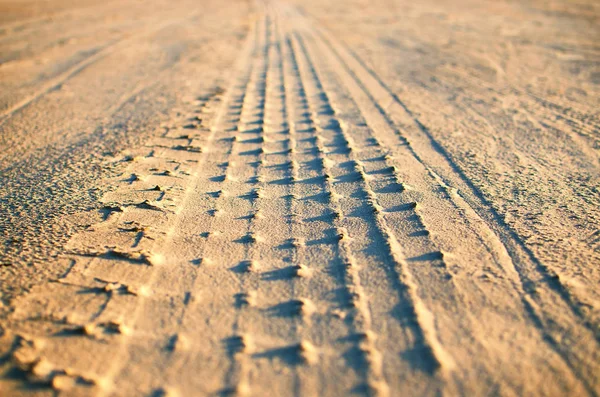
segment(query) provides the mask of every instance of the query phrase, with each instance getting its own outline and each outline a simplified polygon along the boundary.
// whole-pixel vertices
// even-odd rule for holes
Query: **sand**
[[[414,2],[374,0],[232,2],[225,7],[220,1],[67,1],[47,2],[0,1],[0,195],[2,252],[0,258],[0,393],[4,395],[131,396],[274,395],[598,395],[600,391],[600,242],[599,195],[600,101],[599,6],[592,2]]]

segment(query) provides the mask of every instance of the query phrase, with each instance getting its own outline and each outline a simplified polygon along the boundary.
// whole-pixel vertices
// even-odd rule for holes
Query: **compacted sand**
[[[0,396],[39,396],[351,395],[412,396],[463,395],[600,395],[600,4],[593,1],[414,1],[370,0],[192,1],[0,0]]]

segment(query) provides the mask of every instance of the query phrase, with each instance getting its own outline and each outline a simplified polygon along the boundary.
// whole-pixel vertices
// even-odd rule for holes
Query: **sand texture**
[[[216,1],[71,1],[0,0],[0,396],[175,396],[234,395],[269,396],[456,396],[597,396],[600,392],[600,4],[590,1],[439,1],[330,0]]]

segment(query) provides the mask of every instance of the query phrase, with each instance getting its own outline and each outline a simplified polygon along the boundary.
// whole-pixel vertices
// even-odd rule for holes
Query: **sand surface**
[[[600,395],[600,3],[592,1],[290,0],[268,1],[172,0],[0,0],[0,396],[183,396],[226,395],[279,396]]]

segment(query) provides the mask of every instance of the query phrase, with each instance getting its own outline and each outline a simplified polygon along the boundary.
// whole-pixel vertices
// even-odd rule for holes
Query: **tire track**
[[[557,352],[567,364],[589,393],[593,394],[595,381],[588,363],[594,362],[596,353],[585,349],[584,347],[594,335],[573,327],[572,323],[567,322],[562,318],[558,319],[555,313],[541,312],[539,304],[532,304],[533,299],[539,300],[539,292],[535,295],[531,295],[531,290],[527,291],[527,285],[532,283],[531,279],[523,281],[523,276],[521,272],[516,272],[519,278],[520,287],[516,287],[527,295],[522,298],[524,310],[538,328],[545,339],[550,339],[549,347]],[[487,237],[488,243],[495,255],[496,259],[505,269],[508,274],[515,273],[514,267],[506,249],[501,241],[497,239],[494,233],[485,229],[485,223],[477,221],[478,215],[455,190],[450,188],[445,181],[421,160],[411,147],[411,151],[418,161],[422,163],[440,186],[448,192],[449,199],[459,208],[476,219],[470,221],[478,227],[480,231],[479,235]],[[398,132],[394,128],[390,129],[386,125],[385,119],[389,117],[384,110],[385,106],[379,104],[369,92],[368,86],[357,77],[357,72],[344,63],[337,51],[330,43],[326,43],[329,49],[340,59],[342,68],[346,69],[365,93],[370,97],[378,113],[382,114],[384,118],[382,122],[375,125],[374,131],[389,131]],[[572,335],[573,340],[582,340],[581,345],[577,348],[564,349],[557,341],[557,337],[564,334]],[[545,299],[547,304],[554,301],[554,299]],[[552,322],[548,322],[547,317],[553,318]],[[483,230],[476,223],[483,224]],[[549,325],[554,329],[548,331]],[[583,323],[588,327],[591,325]],[[392,144],[387,147],[394,147]],[[386,121],[392,125],[391,121]]]
[[[382,205],[382,216],[392,222],[399,212],[414,213],[403,218],[402,223],[392,223],[392,231],[402,244],[414,251],[415,239],[427,240],[419,252],[413,252],[411,260],[424,263],[430,262],[433,267],[423,271],[421,266],[415,270],[419,285],[424,286],[427,291],[424,296],[444,315],[436,321],[439,328],[444,329],[446,336],[461,335],[462,342],[457,339],[451,343],[469,351],[466,356],[481,356],[483,352],[491,355],[486,358],[480,357],[474,362],[468,364],[462,363],[463,368],[473,368],[473,366],[484,366],[481,370],[487,372],[491,383],[498,375],[493,375],[496,370],[493,363],[494,357],[491,352],[495,343],[503,344],[501,336],[491,336],[509,331],[511,326],[504,323],[495,332],[490,329],[482,330],[487,327],[471,313],[471,309],[463,310],[453,306],[460,302],[459,307],[479,296],[477,299],[497,299],[507,306],[504,310],[510,312],[516,309],[520,312],[527,309],[519,306],[519,301],[505,296],[498,298],[492,289],[479,286],[466,285],[454,275],[463,265],[456,256],[438,249],[432,240],[440,236],[429,227],[423,216],[430,218],[427,213],[434,209],[426,199],[424,205],[427,211],[423,210],[422,204],[418,200],[399,203]],[[375,157],[370,158],[359,155],[356,172],[363,173],[372,186],[380,186],[375,191],[389,192],[396,189],[404,195],[416,195],[411,186],[401,182],[398,175],[393,172],[399,168],[383,160],[395,158],[379,151]],[[391,174],[392,183],[386,186],[384,181],[378,182],[381,173]],[[361,141],[356,144],[357,148],[368,146],[367,142]],[[474,238],[477,234],[471,229],[469,238]],[[381,146],[374,137],[373,142],[374,147]],[[456,311],[461,311],[461,316],[450,315]],[[370,173],[364,168],[367,163],[370,167]],[[409,224],[415,225],[405,232]],[[535,345],[536,341],[527,341],[531,345]],[[512,281],[507,287],[512,290]],[[465,339],[470,340],[468,344],[463,343]],[[444,189],[447,193],[445,199],[447,201],[448,189]],[[375,166],[378,162],[382,163],[379,167]],[[349,105],[340,105],[345,109]],[[475,291],[466,292],[475,288]],[[459,281],[460,287],[455,280]],[[401,230],[401,235],[397,234]]]
[[[431,359],[435,362],[432,367],[451,370],[454,366],[454,361],[441,345],[437,337],[437,333],[433,324],[433,317],[430,311],[421,300],[416,291],[418,287],[414,282],[402,249],[383,216],[376,195],[369,185],[369,179],[359,161],[353,153],[356,149],[353,145],[351,140],[340,125],[338,120],[333,119],[336,124],[331,128],[339,131],[343,149],[347,152],[350,165],[349,167],[351,174],[361,186],[361,195],[372,213],[379,232],[389,250],[387,254],[393,259],[395,276],[401,281],[397,292],[407,295],[400,298],[406,299],[410,308],[411,313],[417,325],[414,330],[421,342],[426,346],[425,350],[431,350]],[[309,79],[312,79],[314,92],[319,92],[326,106],[331,107],[328,94],[324,90],[320,79],[316,72],[310,56],[301,42],[298,46],[302,49],[306,69],[305,73],[310,75]]]
[[[247,256],[247,249],[232,240],[244,234],[248,223],[242,218],[250,207],[249,203],[241,197],[245,190],[242,182],[255,170],[240,168],[235,159],[242,150],[244,131],[244,121],[253,110],[257,89],[257,81],[264,72],[259,55],[264,45],[265,20],[261,18],[254,32],[252,59],[240,70],[241,76],[232,88],[231,101],[224,104],[226,114],[224,127],[219,130],[218,148],[210,160],[212,166],[204,171],[205,179],[198,192],[200,197],[211,197],[215,199],[213,205],[208,205],[200,217],[197,209],[190,209],[189,238],[182,238],[179,249],[184,253],[191,239],[199,237],[198,248],[191,261],[197,269],[197,274],[189,289],[193,302],[180,321],[181,325],[173,337],[176,341],[171,360],[162,377],[163,382],[172,389],[185,394],[201,391],[207,394],[219,393],[226,394],[244,390],[247,372],[246,355],[251,347],[248,340],[231,334],[231,330],[236,333],[240,317],[230,301],[223,302],[224,295],[231,297],[238,288],[239,280],[234,276],[228,264],[238,263]],[[211,325],[198,320],[209,313],[218,321]],[[209,294],[210,289],[218,288],[222,294]],[[198,339],[199,334],[207,337]],[[195,379],[191,383],[185,379]]]
[[[342,45],[336,44],[333,38],[321,28],[315,28],[323,40],[342,62],[343,67],[347,69],[364,91],[370,95],[375,105],[389,121],[396,131],[402,139],[408,142],[412,153],[434,176],[438,181],[442,181],[447,186],[453,185],[433,170],[441,167],[446,175],[456,175],[453,181],[457,178],[465,185],[464,189],[456,189],[451,197],[455,204],[482,221],[476,219],[472,222],[484,224],[494,232],[483,234],[491,237],[488,242],[503,260],[507,268],[514,267],[525,284],[537,279],[560,296],[570,308],[573,313],[593,332],[596,327],[588,322],[581,310],[581,304],[554,275],[555,273],[538,260],[530,249],[525,245],[517,234],[500,216],[479,190],[453,161],[450,155],[433,137],[427,129],[373,71],[367,68],[358,57],[350,52],[350,55],[343,55],[346,50]],[[472,198],[461,196],[460,190],[472,192],[474,197],[481,203],[473,202]],[[530,274],[536,271],[540,276]],[[366,83],[369,78],[373,83]],[[598,333],[596,340],[600,338]],[[506,254],[510,257],[509,261]]]
[[[257,259],[256,245],[262,243],[264,237],[256,232],[256,223],[263,215],[260,204],[260,198],[264,196],[263,178],[262,174],[266,163],[266,137],[264,136],[265,110],[268,101],[267,84],[272,72],[270,44],[272,31],[272,20],[266,15],[263,29],[260,33],[261,38],[258,57],[259,66],[253,80],[253,89],[244,103],[241,119],[239,140],[240,150],[235,157],[242,171],[246,168],[244,163],[251,164],[252,170],[251,176],[246,172],[238,177],[243,192],[237,199],[246,201],[247,211],[239,211],[245,222],[245,232],[237,237],[236,241],[244,252],[243,258],[237,262],[234,269],[238,275],[238,297],[244,297],[245,301],[237,303],[235,323],[231,331],[232,335],[226,342],[233,353],[233,362],[226,375],[224,394],[248,394],[252,391],[249,377],[250,363],[250,355],[254,353],[255,335],[250,324],[261,321],[260,313],[255,308],[259,299],[256,284],[261,263]],[[244,188],[248,184],[256,186],[249,191]],[[248,160],[242,159],[248,156]]]
[[[183,205],[195,180],[189,171],[189,164],[196,164],[203,155],[196,145],[201,142],[210,143],[210,139],[203,139],[206,130],[195,135],[172,135],[167,132],[161,137],[153,139],[147,147],[141,150],[144,156],[126,156],[123,161],[131,162],[127,169],[131,174],[125,173],[115,181],[120,188],[102,197],[106,205],[101,211],[105,220],[71,239],[69,245],[72,255],[67,256],[73,264],[65,275],[54,284],[43,286],[53,292],[53,298],[48,305],[40,310],[44,320],[61,328],[56,333],[39,339],[45,343],[36,354],[36,359],[31,370],[35,374],[40,364],[51,369],[44,373],[48,383],[58,391],[62,388],[61,372],[81,386],[97,385],[99,394],[111,392],[112,380],[106,364],[123,353],[121,349],[128,345],[128,338],[136,342],[153,338],[135,329],[144,300],[155,302],[153,286],[164,260],[160,253],[160,246],[167,242],[179,216],[173,209]],[[78,358],[81,346],[94,353],[94,360],[81,362]],[[200,110],[215,102],[213,93],[200,102]],[[92,297],[84,300],[76,298],[82,294]],[[173,296],[167,293],[160,296],[168,299]],[[37,293],[33,293],[29,299],[36,299]],[[83,376],[85,383],[77,380]]]
[[[226,115],[226,104],[230,102],[230,97],[234,87],[227,91],[223,104],[215,118],[214,124],[207,140],[207,147],[201,161],[196,166],[197,169],[201,169],[202,165],[207,159],[210,152],[210,148],[214,143],[215,135],[224,128],[227,123],[225,119]],[[114,360],[113,363],[106,372],[104,381],[105,387],[99,391],[100,395],[111,393],[111,388],[113,381],[118,375],[118,373],[127,360]],[[132,312],[129,316],[129,327],[133,328],[140,318],[146,303],[144,296],[140,296]],[[119,354],[117,356],[125,357],[129,356],[130,343],[133,342],[132,336],[123,335],[120,340]],[[249,52],[252,47],[252,40],[249,39],[241,53],[238,67],[234,70],[243,70],[248,60]],[[185,208],[190,199],[191,194],[195,189],[198,180],[197,177],[194,183],[186,189],[185,198],[179,208]],[[152,270],[145,284],[147,289],[151,289],[152,285],[156,283],[157,272]],[[171,232],[167,234],[172,236],[175,227],[182,221],[179,215],[174,221]],[[233,82],[235,86],[236,81],[234,78]],[[166,240],[163,244],[168,244]],[[156,269],[155,266],[150,269]],[[147,314],[152,315],[152,313]]]
[[[373,345],[375,336],[371,328],[371,318],[368,305],[361,285],[356,263],[349,253],[349,249],[339,238],[348,234],[336,226],[336,219],[344,217],[338,201],[339,195],[333,188],[330,171],[327,166],[329,162],[324,158],[324,148],[321,137],[316,134],[315,120],[319,120],[320,114],[328,114],[332,110],[326,107],[314,107],[306,92],[306,85],[300,71],[295,50],[289,34],[283,32],[284,45],[288,54],[290,73],[290,80],[293,79],[297,92],[289,96],[296,99],[299,107],[296,118],[301,124],[302,128],[298,128],[298,124],[294,122],[294,134],[309,132],[309,137],[299,140],[306,148],[302,150],[297,150],[292,163],[295,170],[302,164],[310,164],[314,172],[302,172],[294,177],[296,189],[296,200],[306,200],[312,196],[319,205],[317,211],[306,208],[309,212],[292,213],[297,217],[303,216],[311,223],[318,222],[323,225],[317,233],[308,234],[308,236],[331,234],[330,239],[333,251],[332,268],[337,274],[335,282],[342,285],[353,309],[349,334],[344,338],[354,345],[348,355],[352,367],[362,374],[363,379],[358,388],[380,391],[384,394],[388,390],[379,368],[375,368],[379,362],[372,366],[371,361],[377,361],[381,354]],[[298,263],[302,263],[303,252],[310,250],[314,243],[304,237],[295,237],[292,243],[298,248]],[[313,295],[319,286],[317,282],[307,283],[305,289],[307,294]],[[314,256],[326,257],[323,247]],[[302,186],[319,185],[319,191]],[[294,236],[303,235],[302,228],[298,227],[298,232],[293,233]],[[367,370],[362,370],[362,363],[366,363]],[[309,206],[298,204],[300,208]],[[325,275],[319,274],[321,280]],[[322,299],[315,301],[319,304]]]

